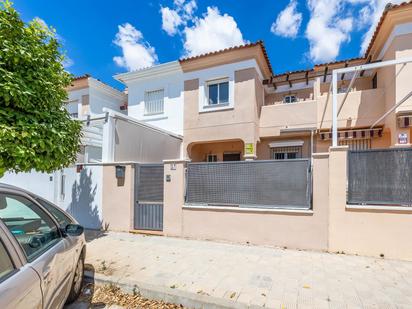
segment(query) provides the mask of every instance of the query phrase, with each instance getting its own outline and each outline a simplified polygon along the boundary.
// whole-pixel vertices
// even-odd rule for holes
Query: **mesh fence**
[[[186,200],[187,204],[223,205],[251,207],[276,208],[297,208],[308,209],[311,205],[311,184],[310,161],[306,159],[291,160],[251,161],[204,163],[188,163],[187,176]]]
[[[136,175],[137,201],[163,202],[163,186],[164,168],[163,164],[138,164],[135,169]]]
[[[380,150],[349,151],[348,158],[348,203],[353,204],[363,204],[412,205],[412,149],[384,149]]]

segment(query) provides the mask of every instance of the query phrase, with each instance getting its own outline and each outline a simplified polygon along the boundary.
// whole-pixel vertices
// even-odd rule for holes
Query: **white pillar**
[[[332,76],[332,146],[334,147],[338,146],[337,125],[338,127],[337,116],[337,75],[336,71],[333,71]]]
[[[107,122],[104,123],[103,128],[102,149],[102,162],[106,163],[107,162],[114,162],[114,158],[115,136],[115,128],[116,126],[114,117],[108,112]]]

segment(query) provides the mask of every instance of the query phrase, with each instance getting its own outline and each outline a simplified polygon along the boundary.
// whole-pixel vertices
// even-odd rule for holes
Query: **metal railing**
[[[348,181],[347,202],[350,204],[367,205],[412,205],[412,149],[402,148],[397,148],[393,149],[378,149],[359,151],[349,151],[348,156]]]
[[[311,181],[311,167],[309,159],[297,159],[293,160],[273,160],[205,163],[189,163],[187,169],[186,204],[193,205],[222,206],[268,208],[305,209],[311,208],[311,196],[312,192]]]

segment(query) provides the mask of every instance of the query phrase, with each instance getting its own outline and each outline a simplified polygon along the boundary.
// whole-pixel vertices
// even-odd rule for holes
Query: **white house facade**
[[[179,135],[183,135],[183,73],[180,65],[178,61],[175,61],[158,65],[145,69],[116,75],[114,78],[127,86],[128,90],[128,115],[138,120]]]

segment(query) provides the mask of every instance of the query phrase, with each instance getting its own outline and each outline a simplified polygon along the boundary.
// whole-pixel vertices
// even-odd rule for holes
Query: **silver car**
[[[86,244],[82,226],[78,225],[74,218],[51,203],[33,194],[9,185],[0,184],[0,309],[36,308],[49,309],[62,308],[65,303],[73,302],[79,295],[81,290],[84,270],[84,262],[86,251]]]

